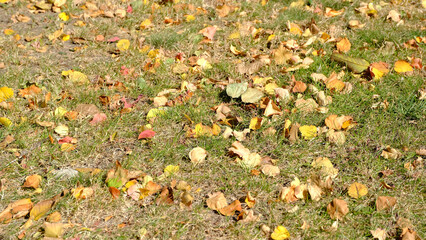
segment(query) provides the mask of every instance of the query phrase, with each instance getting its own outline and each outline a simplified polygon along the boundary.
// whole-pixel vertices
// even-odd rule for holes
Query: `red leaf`
[[[95,114],[93,118],[90,122],[91,125],[96,125],[106,120],[107,118],[106,114],[102,113],[99,113]]]
[[[126,13],[132,13],[133,9],[132,6],[128,5],[130,6],[128,6],[126,11],[128,12]]]
[[[118,198],[120,194],[120,190],[116,189],[118,188],[113,187],[109,187],[109,190],[113,198],[113,199],[117,199]]]
[[[107,41],[111,43],[115,42],[121,39],[118,37],[113,37],[107,40]]]
[[[71,137],[67,136],[63,138],[58,141],[59,144],[68,143],[72,143],[70,142],[74,139]]]
[[[154,131],[150,130],[146,130],[142,132],[141,132],[138,137],[138,139],[143,139],[150,138],[154,137],[156,133]]]

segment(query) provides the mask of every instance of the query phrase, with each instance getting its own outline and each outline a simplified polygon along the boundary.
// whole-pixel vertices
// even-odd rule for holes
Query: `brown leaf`
[[[113,198],[114,199],[118,199],[120,195],[120,190],[114,187],[109,187],[109,191],[111,194]]]
[[[0,143],[0,149],[3,148],[8,147],[6,146],[13,142],[15,141],[14,137],[10,135],[9,135],[7,136],[6,136],[4,140]]]
[[[8,205],[6,209],[2,212],[0,214],[0,223],[6,223],[10,222],[13,217],[14,219],[26,216],[30,210],[33,206],[33,204],[30,199],[22,199],[14,202]]]
[[[193,149],[189,152],[189,157],[192,163],[194,164],[198,164],[204,161],[207,156],[207,151],[204,149],[200,147],[197,147]]]
[[[373,238],[380,240],[385,240],[386,238],[386,230],[378,228],[375,230],[370,230],[370,231],[373,236]]]
[[[279,175],[280,174],[280,170],[279,167],[273,165],[267,164],[263,165],[262,165],[261,169],[262,173],[266,175],[267,176],[274,177]]]
[[[46,214],[50,209],[54,206],[55,202],[53,199],[48,199],[39,202],[31,209],[30,214],[30,220],[34,220],[36,221]]]
[[[189,192],[185,190],[181,195],[180,197],[181,199],[181,204],[182,204],[187,207],[190,208],[192,205],[192,203],[194,199]]]
[[[395,206],[396,202],[397,202],[396,198],[387,196],[379,196],[376,200],[376,207],[377,211],[381,211],[388,208]]]
[[[237,155],[241,158],[245,157],[243,156],[248,156],[250,154],[250,150],[242,145],[239,141],[235,141],[232,145],[232,147],[228,149],[231,155]]]
[[[34,174],[36,175],[31,175],[27,177],[22,187],[27,188],[35,188],[33,189],[39,188],[42,177],[40,175]]]
[[[173,189],[170,187],[164,186],[162,189],[160,194],[156,200],[156,204],[158,205],[165,204],[169,204],[167,205],[173,204],[174,199],[173,194]]]
[[[52,213],[46,217],[46,221],[49,222],[53,223],[56,222],[60,222],[62,218],[61,219],[61,214],[58,212],[56,211]]]
[[[416,231],[415,231],[410,228],[403,228],[402,231],[401,235],[399,236],[401,236],[401,240],[420,240],[420,238],[417,234]]]
[[[140,199],[142,199],[148,196],[152,195],[156,193],[162,189],[161,185],[155,183],[151,181],[149,181],[145,186],[145,187],[140,189],[141,195],[140,194]]]
[[[59,222],[53,223],[45,222],[44,225],[45,234],[43,235],[48,238],[60,238],[62,235],[64,231],[64,224]]]
[[[346,201],[339,199],[335,198],[327,207],[327,211],[331,218],[334,219],[342,220],[343,218],[349,211]]]
[[[306,88],[307,90],[307,85],[303,82],[299,81],[295,81],[294,84],[294,86],[292,90],[293,93],[301,93],[305,92]]]
[[[92,117],[96,114],[100,113],[99,109],[93,104],[78,104],[75,109],[75,111],[83,115],[84,116],[92,116]]]
[[[227,206],[227,201],[223,193],[221,192],[215,192],[217,193],[209,194],[209,198],[206,201],[207,205],[210,209],[218,211],[223,208]]]
[[[227,216],[231,216],[235,214],[235,211],[242,211],[241,204],[239,200],[236,200],[227,206],[223,208],[219,209],[219,212],[224,215]]]
[[[382,151],[381,156],[385,158],[386,159],[397,159],[401,157],[402,155],[399,151],[395,149],[390,147],[391,146],[386,146],[386,148]]]
[[[19,95],[24,98],[26,98],[34,96],[40,93],[41,93],[41,89],[35,85],[32,85],[24,89],[19,90]]]
[[[289,140],[291,144],[292,142],[292,144],[296,142],[299,138],[298,139],[298,135],[300,124],[296,123],[294,124],[292,124],[292,125],[289,132]]]

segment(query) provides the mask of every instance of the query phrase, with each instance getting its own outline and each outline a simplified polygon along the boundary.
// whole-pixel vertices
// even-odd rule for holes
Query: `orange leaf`
[[[412,66],[407,62],[403,60],[397,60],[399,61],[395,62],[394,69],[397,73],[401,73],[412,72],[413,70]]]
[[[39,175],[35,174],[35,175],[28,176],[25,181],[22,187],[29,188],[33,188],[35,189],[39,187],[42,179],[43,178]]]
[[[344,37],[346,38],[341,39],[340,41],[336,43],[337,50],[340,52],[344,52],[345,53],[349,51],[351,47],[351,44],[348,38]]]

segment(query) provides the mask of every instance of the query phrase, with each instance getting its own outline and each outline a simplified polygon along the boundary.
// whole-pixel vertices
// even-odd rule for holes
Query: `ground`
[[[420,1],[277,1],[202,1],[196,0],[166,1],[93,1],[75,0],[47,2],[0,0],[0,198],[0,239],[40,239],[44,237],[77,239],[287,239],[286,232],[279,237],[272,233],[279,225],[288,230],[291,239],[426,239],[425,180],[423,161],[425,154],[426,130],[425,69],[422,65],[425,47],[425,1]],[[349,211],[332,212],[333,199],[343,200]],[[198,146],[208,154],[200,160],[189,153]],[[249,99],[239,96],[247,88],[259,90]],[[32,202],[19,210],[12,203],[22,199]],[[397,203],[379,204],[378,197],[390,197]],[[239,141],[246,151],[231,150]],[[213,197],[219,192],[226,198],[224,203]],[[330,98],[319,98],[320,91]],[[314,129],[308,136],[304,129]],[[250,218],[249,211],[259,217]],[[39,210],[48,203],[46,211]]]

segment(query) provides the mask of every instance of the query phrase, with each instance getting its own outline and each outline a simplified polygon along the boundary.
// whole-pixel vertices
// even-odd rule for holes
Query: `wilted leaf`
[[[93,118],[90,122],[91,125],[97,125],[101,123],[106,120],[107,120],[107,118],[106,114],[102,113],[96,113],[93,117]]]
[[[264,115],[268,117],[270,116],[277,115],[282,115],[283,113],[279,107],[277,106],[273,100],[269,99],[264,112]]]
[[[402,155],[399,151],[395,149],[390,147],[391,146],[386,146],[386,148],[382,151],[381,156],[385,158],[386,159],[397,159],[401,157]]]
[[[117,49],[122,52],[127,51],[129,49],[130,45],[130,41],[127,39],[120,39],[116,44]]]
[[[377,211],[381,211],[388,208],[395,206],[396,202],[397,202],[396,198],[387,196],[378,196],[376,200],[376,209]]]
[[[292,90],[293,93],[301,93],[305,92],[306,88],[307,90],[307,85],[303,82],[299,81],[295,81],[294,84],[294,86]]]
[[[52,213],[47,216],[46,219],[47,222],[55,223],[56,222],[60,222],[62,218],[60,213],[56,211]]]
[[[26,216],[33,206],[33,204],[29,198],[27,199],[21,199],[9,204],[6,209],[1,212],[0,215],[0,223],[9,223],[12,219],[13,218],[15,219]]]
[[[110,169],[107,174],[107,177],[105,181],[107,183],[108,187],[112,187],[119,188],[127,182],[128,178],[128,170],[124,169],[121,165],[119,161],[116,161],[115,165],[116,165],[114,169]]]
[[[252,197],[250,192],[247,192],[247,195],[245,199],[245,202],[249,208],[253,208],[254,207],[256,202],[255,198]]]
[[[54,130],[56,133],[62,137],[67,136],[69,132],[69,128],[67,126],[63,125],[58,125],[60,126],[57,126]]]
[[[388,64],[384,62],[374,62],[376,63],[372,63],[369,68],[370,74],[374,79],[379,79],[388,73],[389,73]]]
[[[386,230],[378,228],[375,230],[370,230],[371,234],[372,234],[373,238],[380,240],[385,240],[387,235],[386,234]]]
[[[164,174],[167,176],[170,176],[178,172],[179,170],[179,166],[175,165],[170,165],[166,166],[164,170]]]
[[[216,32],[217,28],[216,26],[210,26],[208,27],[207,27],[199,31],[199,33],[204,34],[202,35],[206,37],[210,40],[213,40],[213,38]]]
[[[120,195],[120,190],[114,187],[109,187],[109,191],[113,198],[114,199],[118,199]]]
[[[223,193],[221,192],[215,192],[217,193],[209,194],[209,198],[206,201],[207,205],[210,209],[218,211],[223,208],[227,206],[227,201]]]
[[[340,63],[344,64],[351,70],[355,73],[360,73],[367,69],[369,66],[370,65],[368,61],[364,60],[365,59],[351,57],[343,54],[333,53],[331,57],[331,59]]]
[[[12,121],[9,119],[5,117],[0,117],[0,124],[1,124],[6,127],[8,127],[12,125]]]
[[[235,211],[242,211],[241,204],[239,200],[236,200],[230,204],[229,205],[224,207],[220,209],[219,208],[219,212],[223,215],[227,216],[231,216],[235,214]]]
[[[56,202],[52,199],[47,199],[49,200],[45,200],[41,201],[34,205],[30,212],[30,219],[37,221],[39,219],[43,216],[52,208],[55,203]]]
[[[86,199],[90,197],[94,194],[94,190],[92,188],[88,187],[78,187],[76,188],[71,190],[71,192],[74,198],[81,200],[82,199]]]
[[[264,94],[262,91],[256,88],[248,88],[241,96],[241,100],[245,103],[256,103],[263,98]],[[228,92],[228,87],[227,90]],[[243,87],[241,90],[242,91]]]
[[[328,128],[336,130],[348,130],[354,126],[355,126],[356,122],[354,122],[352,117],[343,115],[339,117],[336,115],[330,115],[325,119],[325,123]]]
[[[348,189],[348,195],[354,198],[359,198],[366,195],[368,192],[368,190],[366,186],[360,183],[356,182],[352,184],[351,184]]]
[[[280,174],[280,170],[279,167],[268,164],[264,164],[266,165],[262,165],[261,169],[262,173],[266,175],[267,176],[274,177],[279,175]]]
[[[6,87],[1,87],[0,90],[0,102],[2,102],[12,97],[13,97],[14,94],[13,89]]]
[[[145,130],[143,131],[139,134],[138,139],[144,139],[153,138],[155,135],[157,133],[151,130]]]
[[[413,70],[412,66],[407,62],[403,60],[398,60],[394,65],[394,70],[398,73],[403,73],[412,72]]]
[[[338,42],[336,44],[337,49],[340,53],[341,52],[345,53],[349,51],[351,47],[351,44],[348,38],[344,37],[346,38],[344,38]]]
[[[12,137],[14,136],[9,135],[8,134],[2,142],[0,142],[0,149],[3,148],[8,147],[6,146],[13,142],[16,140]]]
[[[241,96],[243,93],[247,91],[247,88],[248,84],[246,83],[235,83],[227,85],[226,90],[227,95],[233,98],[237,98]]]
[[[189,207],[191,207],[192,203],[194,199],[189,192],[185,190],[181,195],[180,198],[181,198],[181,202],[184,206]]]
[[[334,167],[329,158],[325,157],[320,157],[313,161],[311,165],[315,168],[316,168],[320,169],[323,174],[326,175],[334,176],[338,174],[338,169],[334,168]]]
[[[67,71],[63,71],[62,74],[64,76],[68,76],[69,80],[75,84],[84,84],[89,83],[89,80],[87,76],[83,73],[78,71],[73,70],[69,70]]]
[[[259,165],[260,165],[261,161],[261,156],[257,153],[250,153],[250,154],[243,156],[242,159],[237,159],[239,164],[246,168],[252,169],[253,168]]]
[[[57,238],[61,237],[64,231],[64,224],[62,223],[57,223],[59,222],[53,223],[45,222],[44,225],[44,229],[45,231],[44,236],[47,237],[53,238]]]
[[[290,234],[288,230],[283,226],[278,226],[273,230],[275,231],[271,234],[271,238],[274,240],[282,240],[290,238]]]
[[[198,164],[204,161],[207,156],[207,151],[204,149],[200,147],[197,147],[193,149],[189,152],[189,157],[192,163],[194,164]]]
[[[253,130],[257,130],[261,128],[262,123],[262,119],[263,118],[255,117],[251,119],[250,122],[249,129]]]
[[[390,19],[395,22],[399,22],[401,19],[401,15],[395,10],[390,10],[390,11],[387,16],[386,19]]]
[[[337,219],[342,220],[343,218],[349,211],[346,201],[335,198],[327,207],[327,211],[331,218],[333,219]]]
[[[310,125],[311,126],[304,125],[299,128],[299,130],[301,133],[302,137],[306,140],[310,140],[317,136],[317,130],[316,126]]]
[[[164,186],[162,189],[160,194],[156,200],[156,204],[158,205],[165,204],[173,204],[174,199],[173,194],[173,189],[170,187]]]
[[[31,175],[27,177],[22,187],[30,188],[34,188],[35,189],[39,187],[41,182],[42,178],[40,175],[34,174],[36,175]]]

